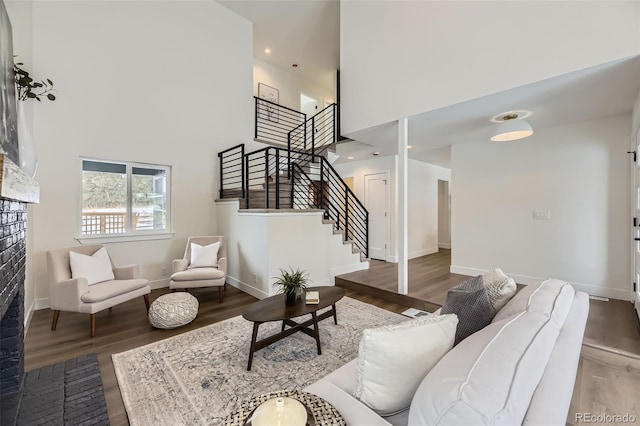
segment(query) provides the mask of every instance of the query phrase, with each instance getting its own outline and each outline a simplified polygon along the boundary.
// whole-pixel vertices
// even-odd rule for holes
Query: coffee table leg
[[[281,332],[282,330],[282,333],[285,329],[285,322],[283,319],[282,324]]]
[[[337,319],[337,313],[336,306],[334,303],[332,306],[333,310],[333,314],[335,326],[336,325],[338,324]]]
[[[316,312],[312,312],[311,314],[312,316],[314,328],[316,342],[317,342],[318,355],[322,355],[321,348],[319,330]]]
[[[257,338],[259,324],[258,322],[254,322],[252,337],[249,356],[247,370],[250,371],[251,369],[253,357],[255,350],[254,350]]]

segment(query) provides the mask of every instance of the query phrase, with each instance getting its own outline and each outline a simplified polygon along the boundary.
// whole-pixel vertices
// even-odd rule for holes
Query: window
[[[81,235],[110,236],[132,234],[170,232],[170,167],[166,166],[123,162],[112,162],[82,159],[82,190]]]

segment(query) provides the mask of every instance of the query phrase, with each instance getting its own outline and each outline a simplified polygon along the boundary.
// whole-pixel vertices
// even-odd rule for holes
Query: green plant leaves
[[[16,87],[17,91],[18,99],[23,101],[27,99],[35,99],[40,102],[41,102],[40,96],[45,96],[48,100],[53,101],[57,98],[54,95],[50,93],[53,89],[53,84],[52,80],[48,79],[37,82],[33,80],[28,72],[20,67],[24,65],[22,62],[14,63],[14,70]]]
[[[284,293],[299,292],[306,289],[309,281],[309,275],[306,271],[302,271],[299,269],[294,270],[290,266],[290,272],[280,268],[280,275],[272,286],[277,287]]]

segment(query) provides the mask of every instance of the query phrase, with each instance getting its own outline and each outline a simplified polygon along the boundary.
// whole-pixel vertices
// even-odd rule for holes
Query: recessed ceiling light
[[[299,66],[297,65],[299,64],[296,63],[292,64],[293,69],[294,68],[297,68]]]
[[[266,48],[264,52],[267,54],[270,54],[271,53],[271,49],[270,48]]]
[[[375,156],[379,156],[380,154],[380,153],[376,151],[377,152],[373,152],[372,155]]]
[[[348,156],[347,159],[349,160],[353,160],[354,158],[354,156]]]
[[[412,145],[408,145],[407,148],[407,149],[411,149],[412,147]]]

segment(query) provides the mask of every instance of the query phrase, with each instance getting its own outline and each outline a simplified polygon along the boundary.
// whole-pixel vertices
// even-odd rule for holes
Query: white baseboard
[[[170,279],[168,278],[163,278],[161,279],[155,280],[151,280],[150,279],[149,284],[152,290],[169,287],[169,283]]]
[[[226,282],[230,285],[255,297],[259,299],[263,299],[269,297],[270,295],[260,289],[258,289],[248,284],[227,275]]]
[[[449,243],[439,243],[438,246],[439,248],[450,249],[451,249],[451,244]]]
[[[24,318],[24,336],[26,339],[26,337],[31,320],[32,319],[35,308],[35,300],[34,300],[29,307],[26,312]]]
[[[327,281],[333,282],[333,278],[337,275],[339,275],[357,271],[369,269],[369,262],[368,261],[364,262],[359,262],[355,264],[346,265],[334,267],[330,268],[330,279],[326,280]],[[332,283],[328,285],[333,285]],[[315,284],[318,285],[320,284]]]
[[[417,251],[411,252],[408,255],[408,260],[436,253],[438,252],[438,247],[429,247],[431,248],[422,249]]]
[[[48,296],[47,298],[43,298],[37,299],[34,300],[35,308],[35,310],[39,310],[46,309],[50,308],[50,304]]]
[[[630,291],[595,286],[571,281],[567,281],[577,290],[588,293],[590,295],[628,301],[632,301],[633,297]],[[515,280],[519,284],[527,285],[540,283],[548,278],[534,277],[524,275],[516,274],[504,271],[504,273]],[[474,276],[481,275],[487,272],[487,270],[475,268],[461,267],[462,266],[451,265],[450,272],[463,275]]]

